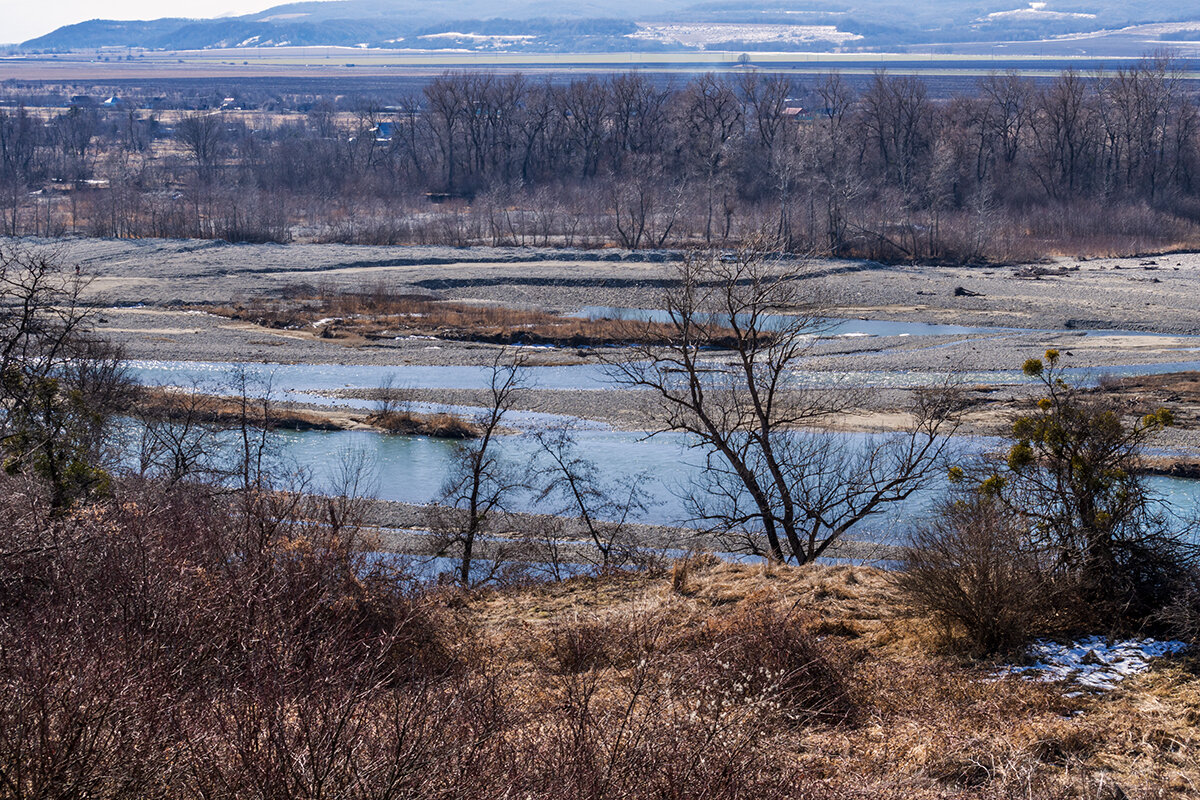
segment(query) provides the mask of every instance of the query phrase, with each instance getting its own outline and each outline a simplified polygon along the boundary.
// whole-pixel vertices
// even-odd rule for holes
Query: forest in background
[[[197,109],[196,98],[118,98],[109,106],[84,98],[64,109],[24,104],[35,97],[10,88],[0,115],[0,232],[4,235],[199,238],[252,242],[303,240],[346,243],[665,248],[737,243],[752,231],[772,228],[787,250],[892,261],[998,262],[1066,255],[1133,254],[1196,246],[1200,199],[1200,124],[1194,87],[1167,57],[1155,57],[1107,74],[1065,73],[1041,82],[1013,73],[989,75],[953,97],[932,97],[923,79],[879,73],[861,87],[836,74],[798,82],[779,74],[701,75],[683,84],[664,84],[640,72],[560,82],[487,72],[448,72],[393,102],[322,95],[248,111],[235,101]]]

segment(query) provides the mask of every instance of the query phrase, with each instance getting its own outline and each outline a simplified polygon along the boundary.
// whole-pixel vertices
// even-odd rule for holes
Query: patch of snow
[[[449,31],[440,33],[421,35],[416,38],[428,40],[437,39],[449,39],[458,40],[463,39],[475,41],[488,41],[499,42],[529,40],[537,38],[537,35],[490,35]]]
[[[1097,15],[1092,13],[1066,12],[1051,11],[1046,9],[1047,2],[1029,2],[1028,7],[1006,11],[994,12],[987,15],[985,19],[994,20],[1010,19],[1049,20],[1080,19],[1095,19]]]
[[[312,323],[311,326],[317,328],[336,322],[344,321],[340,318],[324,318],[319,320]]]
[[[1027,679],[1049,682],[1063,681],[1091,691],[1111,691],[1122,679],[1147,671],[1153,659],[1181,652],[1187,648],[1187,644],[1179,641],[1161,641],[1150,638],[1111,642],[1102,636],[1093,636],[1068,644],[1040,640],[1030,647],[1029,654],[1035,663],[1022,666],[1008,666],[1001,669],[997,676],[1018,675]]]
[[[826,25],[748,24],[715,23],[651,24],[638,23],[638,30],[625,36],[631,38],[701,47],[724,42],[783,43],[797,44],[824,41],[839,44],[864,38],[860,35],[841,31],[835,26]]]

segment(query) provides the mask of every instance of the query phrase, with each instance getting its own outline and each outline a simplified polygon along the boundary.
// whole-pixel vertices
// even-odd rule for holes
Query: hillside
[[[950,45],[980,42],[1038,41],[1110,31],[1154,23],[1167,24],[1152,32],[1163,41],[1200,40],[1200,10],[1192,3],[1170,0],[1135,5],[1106,0],[1061,0],[1023,4],[1014,0],[963,1],[914,7],[898,0],[819,0],[801,5],[783,0],[763,0],[751,5],[724,0],[696,3],[680,0],[587,2],[563,6],[543,0],[521,0],[500,4],[480,0],[417,2],[410,0],[341,0],[285,4],[240,17],[192,20],[172,18],[141,21],[92,20],[63,27],[21,45],[28,52],[62,52],[111,47],[181,50],[286,46],[360,46],[427,50],[503,51],[758,50],[900,49],[928,44]]]

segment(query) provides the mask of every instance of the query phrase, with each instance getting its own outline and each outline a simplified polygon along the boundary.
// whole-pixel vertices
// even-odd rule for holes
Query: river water
[[[318,487],[330,487],[336,478],[339,453],[349,450],[364,451],[373,465],[378,498],[419,504],[435,500],[454,459],[455,442],[427,437],[390,436],[358,431],[326,432],[311,431],[278,433],[283,456],[296,464],[308,466]],[[651,437],[625,431],[581,430],[574,433],[581,453],[596,464],[600,475],[643,476],[648,512],[640,522],[685,527],[691,526],[686,496],[705,466],[703,450],[688,446],[690,440],[682,434],[661,434]],[[913,519],[927,512],[946,486],[939,484],[863,522],[853,531],[856,538],[885,543],[904,542]],[[1175,514],[1185,517],[1200,511],[1200,481],[1152,475],[1146,479],[1152,491],[1168,503]],[[536,445],[529,436],[511,436],[498,439],[498,453],[524,469],[534,460]],[[963,437],[956,444],[964,458],[994,446],[996,441]],[[541,511],[531,495],[516,495],[513,511]],[[864,434],[840,434],[866,442]]]
[[[892,320],[826,318],[813,320],[814,335],[829,338],[843,337],[944,336],[1019,334],[1080,335],[1087,337],[1108,336],[1122,336],[1160,338],[1175,338],[1200,344],[1200,336],[1171,334],[1123,329],[1037,329],[1006,327],[972,326]],[[607,306],[586,306],[569,316],[595,320],[599,319],[645,321],[665,323],[671,321],[671,313],[664,309],[647,309]],[[766,315],[767,326],[786,324],[795,321],[795,317],[784,315]],[[722,325],[731,318],[727,315],[707,315],[706,319]]]
[[[207,392],[227,393],[244,379],[251,393],[269,392],[278,400],[368,409],[369,401],[330,397],[328,393],[344,389],[373,389],[390,382],[397,387],[416,389],[469,389],[486,387],[491,368],[480,366],[283,365],[255,363],[132,361],[129,370],[143,384],[160,386],[197,387]],[[600,424],[530,412],[515,412],[507,421],[511,427],[532,428],[568,422],[574,425],[581,452],[596,463],[601,475],[644,476],[649,512],[641,522],[687,526],[690,521],[685,497],[704,465],[704,454],[680,434],[653,436],[609,430]],[[318,488],[331,487],[341,452],[362,450],[373,465],[379,498],[422,504],[436,498],[454,457],[455,442],[424,437],[394,436],[365,432],[277,432],[282,457],[309,470]],[[823,328],[824,336],[931,336],[1033,333],[1037,331],[904,322],[836,319]],[[902,541],[914,519],[929,509],[939,491],[926,491],[862,523],[853,533],[858,538],[888,543]],[[871,371],[841,372],[798,371],[795,377],[800,385],[919,386],[947,377],[936,373]],[[590,364],[526,369],[531,388],[605,390],[614,386],[604,365]],[[1149,485],[1178,515],[1200,513],[1200,481],[1152,477]],[[1119,376],[1152,374],[1200,369],[1200,360],[1111,367],[1100,370],[1065,370],[1068,381],[1091,382],[1102,374]],[[957,373],[954,377],[963,383],[1018,384],[1030,380],[1016,370]],[[529,465],[536,447],[528,436],[505,436],[499,442],[500,451],[515,463]],[[663,312],[591,307],[579,312],[584,316],[665,318]],[[540,511],[531,495],[517,497],[513,510]],[[985,449],[990,442],[962,439],[959,445],[964,454]],[[1089,335],[1110,334],[1156,336],[1133,331],[1092,331]],[[420,403],[415,410],[462,410]]]

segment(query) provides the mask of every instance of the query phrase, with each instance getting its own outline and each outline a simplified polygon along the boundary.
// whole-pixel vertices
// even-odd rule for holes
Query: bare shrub
[[[727,701],[733,697],[754,702],[766,713],[771,713],[792,724],[852,721],[860,707],[853,688],[854,653],[847,651],[837,652],[832,645],[812,632],[807,621],[799,613],[782,611],[772,606],[747,604],[731,615],[711,620],[696,642],[701,646],[697,663],[709,686]]]
[[[1090,622],[1143,619],[1169,601],[1172,588],[1195,562],[1196,546],[1170,521],[1161,504],[1142,477],[1144,450],[1151,437],[1174,424],[1174,414],[1164,407],[1133,421],[1112,398],[1085,393],[1063,380],[1060,352],[1048,349],[1044,359],[1027,359],[1023,372],[1039,380],[1042,395],[1028,412],[1013,418],[1010,445],[1003,463],[992,464],[979,476],[978,491],[995,498],[1022,525],[1031,543],[1044,553],[1056,582],[1069,589]]]
[[[387,417],[396,413],[409,410],[405,389],[396,385],[397,381],[395,373],[389,373],[381,383],[377,390],[373,394],[373,405],[375,414],[380,417]]]
[[[1175,639],[1187,642],[1193,646],[1200,644],[1200,573],[1194,572],[1178,581],[1175,586],[1172,599],[1163,606],[1154,616],[1155,622],[1164,627],[1168,635]]]
[[[534,438],[539,447],[539,464],[533,482],[538,491],[538,500],[555,502],[549,513],[573,518],[582,529],[597,555],[595,562],[599,569],[606,570],[637,562],[639,558],[639,546],[631,523],[646,512],[646,495],[643,489],[644,475],[625,476],[614,478],[603,476],[595,463],[583,456],[572,430],[565,426],[536,432]]]
[[[377,413],[368,418],[371,423],[390,433],[408,435],[423,435],[440,438],[455,439],[470,439],[480,435],[480,429],[472,422],[448,413],[423,414],[401,411],[387,413]]]
[[[574,618],[556,620],[551,624],[549,637],[550,653],[559,670],[567,673],[582,672],[606,666],[611,662],[610,649],[615,628],[611,621]]]
[[[919,526],[904,551],[895,579],[914,612],[935,619],[948,641],[961,637],[972,652],[983,656],[1025,643],[1039,617],[1044,618],[1053,604],[1049,582],[1040,567],[1038,557],[1021,526],[999,502],[976,492],[942,502],[931,520]]]

